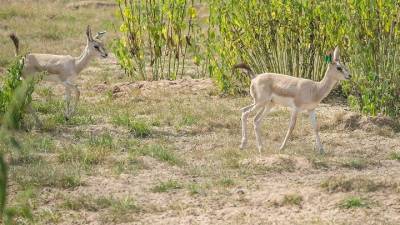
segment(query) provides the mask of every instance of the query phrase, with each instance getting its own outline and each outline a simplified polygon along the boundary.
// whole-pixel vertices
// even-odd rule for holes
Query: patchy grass
[[[329,167],[329,161],[324,157],[312,157],[308,159],[314,169],[328,169]]]
[[[111,197],[95,197],[91,195],[80,195],[82,196],[72,197],[64,197],[64,201],[61,205],[63,208],[76,211],[85,210],[93,212],[97,212],[97,211],[111,207],[115,203],[115,199]]]
[[[369,207],[369,206],[368,202],[364,199],[360,197],[356,196],[351,196],[353,197],[350,197],[343,199],[341,203],[339,204],[340,208],[346,209],[359,208],[364,208]]]
[[[283,172],[294,172],[296,169],[296,163],[294,159],[284,157],[280,157],[276,162],[273,162],[271,166],[267,166],[266,170],[272,172],[282,173]]]
[[[150,144],[152,145],[147,145],[143,147],[136,149],[135,150],[137,154],[149,156],[159,160],[162,161],[166,162],[171,165],[183,165],[184,163],[174,152],[167,148],[162,145],[156,144]]]
[[[224,178],[219,179],[217,182],[218,185],[224,187],[231,187],[235,185],[235,181],[231,178],[227,177],[222,177]]]
[[[207,188],[203,185],[198,183],[190,183],[187,187],[188,190],[190,195],[195,195],[204,194],[205,192],[205,188]]]
[[[400,161],[400,152],[396,151],[394,151],[390,153],[389,157],[391,160],[395,160]]]
[[[191,126],[195,125],[199,122],[199,118],[197,116],[190,114],[185,114],[182,118],[181,123],[180,121],[180,125],[187,126]]]
[[[88,142],[89,146],[102,148],[105,149],[113,149],[114,147],[114,141],[112,136],[108,133],[104,133],[102,134],[91,134]]]
[[[327,179],[321,183],[321,187],[325,189],[326,191],[331,192],[346,192],[355,191],[372,192],[385,188],[389,188],[393,186],[393,184],[389,184],[382,182],[375,181],[371,179],[362,177],[348,178],[344,176],[334,176],[336,177],[331,177]]]
[[[118,160],[113,164],[112,169],[112,170],[115,175],[119,175],[123,173],[133,174],[137,174],[140,170],[147,169],[152,169],[141,159],[137,158],[137,156],[128,156],[130,157]]]
[[[301,195],[297,194],[287,194],[283,197],[282,204],[283,205],[288,205],[301,206],[301,205],[303,201],[303,197]]]
[[[58,155],[58,161],[62,163],[77,163],[89,168],[92,166],[97,165],[106,161],[108,157],[111,153],[111,150],[108,148],[97,147],[80,145],[74,146],[72,145],[67,147],[62,149],[62,150]]]
[[[79,166],[72,164],[64,164],[60,165],[56,164],[50,164],[44,161],[40,161],[40,162],[22,167],[15,167],[11,172],[15,179],[18,184],[25,188],[32,187],[47,187],[62,188],[66,189],[73,188],[77,187],[83,184],[81,180],[81,176]]]
[[[101,216],[100,220],[105,224],[114,224],[125,223],[135,221],[136,215],[138,213],[142,211],[142,209],[136,202],[133,198],[129,197],[125,197],[125,198],[120,199],[111,201],[111,204],[106,213],[102,213]]]
[[[345,161],[341,163],[341,166],[347,168],[359,170],[365,169],[368,165],[368,161],[364,159],[360,159],[359,158],[355,159],[350,159]]]
[[[121,114],[123,115],[118,114],[112,118],[112,123],[118,126],[122,126],[128,128],[130,132],[132,132],[134,136],[139,138],[143,138],[147,137],[151,135],[151,129],[149,125],[145,121],[131,118],[128,114]]]
[[[152,188],[151,189],[152,192],[160,193],[167,192],[173,190],[182,189],[183,187],[184,186],[180,184],[176,181],[172,180],[169,180],[165,182],[160,182],[160,183],[156,185]]]
[[[33,222],[34,218],[33,210],[37,193],[36,189],[28,188],[18,193],[12,204],[8,206],[5,210],[4,216],[4,220],[5,224],[14,224],[11,222],[17,220],[21,221],[25,221],[28,224]]]

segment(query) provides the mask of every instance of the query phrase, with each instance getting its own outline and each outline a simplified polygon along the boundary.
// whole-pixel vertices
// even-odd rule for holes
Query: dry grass
[[[342,106],[324,105],[317,110],[322,128],[321,135],[327,154],[321,156],[314,149],[314,139],[307,116],[301,116],[287,148],[282,153],[277,150],[284,137],[289,120],[289,112],[279,107],[265,118],[262,131],[266,148],[260,155],[256,149],[251,125],[249,148],[244,151],[238,149],[240,138],[240,108],[252,101],[247,97],[219,97],[209,79],[130,83],[122,74],[112,57],[105,61],[98,59],[77,79],[83,93],[76,117],[66,122],[63,117],[62,88],[43,81],[35,92],[34,104],[44,125],[44,129],[17,133],[17,138],[21,143],[22,151],[8,151],[10,166],[10,210],[14,210],[17,218],[27,224],[275,224],[396,224],[396,211],[400,206],[398,173],[400,166],[398,154],[400,141],[398,133],[368,130],[348,125],[347,113]],[[85,45],[84,31],[87,22],[97,30],[112,30],[111,25],[114,9],[107,7],[63,8],[76,1],[41,1],[6,1],[0,8],[0,34],[15,30],[20,35],[24,48],[30,51],[78,55]],[[0,35],[0,68],[12,58],[12,46],[7,37]],[[115,35],[111,31],[107,36],[108,42]],[[50,16],[54,22],[48,23]]]

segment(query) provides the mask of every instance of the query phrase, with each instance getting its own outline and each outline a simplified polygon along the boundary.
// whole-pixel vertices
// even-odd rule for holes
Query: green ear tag
[[[325,58],[325,62],[327,63],[331,63],[332,61],[332,56],[330,55],[326,55]]]

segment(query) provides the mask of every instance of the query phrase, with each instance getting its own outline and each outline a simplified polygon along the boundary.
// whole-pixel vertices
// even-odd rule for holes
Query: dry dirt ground
[[[10,175],[8,207],[16,215],[15,224],[22,224],[231,224],[400,224],[400,136],[392,120],[385,118],[367,118],[350,111],[343,103],[339,104],[337,99],[330,99],[317,110],[321,127],[321,138],[327,154],[321,155],[313,149],[314,137],[307,115],[301,117],[286,149],[280,152],[278,148],[285,134],[289,120],[289,112],[284,108],[278,108],[265,117],[262,130],[264,139],[265,149],[259,154],[255,147],[253,130],[250,123],[249,147],[241,152],[238,147],[240,140],[240,108],[252,102],[249,97],[224,97],[219,95],[211,79],[183,79],[175,81],[142,81],[134,82],[123,76],[114,57],[105,60],[97,59],[81,75],[77,81],[82,91],[78,114],[70,121],[63,120],[62,88],[46,81],[37,86],[34,98],[34,105],[44,123],[44,128],[17,132],[16,136],[21,145],[20,151],[9,148]],[[83,4],[72,5],[69,10],[86,10],[90,5]],[[27,117],[26,126],[32,126],[32,120]],[[72,4],[68,0],[56,4]]]

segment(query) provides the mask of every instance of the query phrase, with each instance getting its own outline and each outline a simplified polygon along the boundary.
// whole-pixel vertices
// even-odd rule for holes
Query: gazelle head
[[[105,58],[109,55],[108,54],[102,42],[100,42],[101,37],[106,33],[105,31],[101,32],[98,32],[94,39],[92,36],[92,34],[90,26],[88,24],[86,32],[87,40],[87,45],[89,53],[90,54],[95,54],[104,58]]]
[[[339,47],[336,47],[333,53],[333,55],[331,55],[332,59],[332,60],[328,67],[328,73],[332,75],[331,76],[337,80],[349,80],[351,77],[351,75],[347,68],[341,63],[340,58],[339,51]]]

